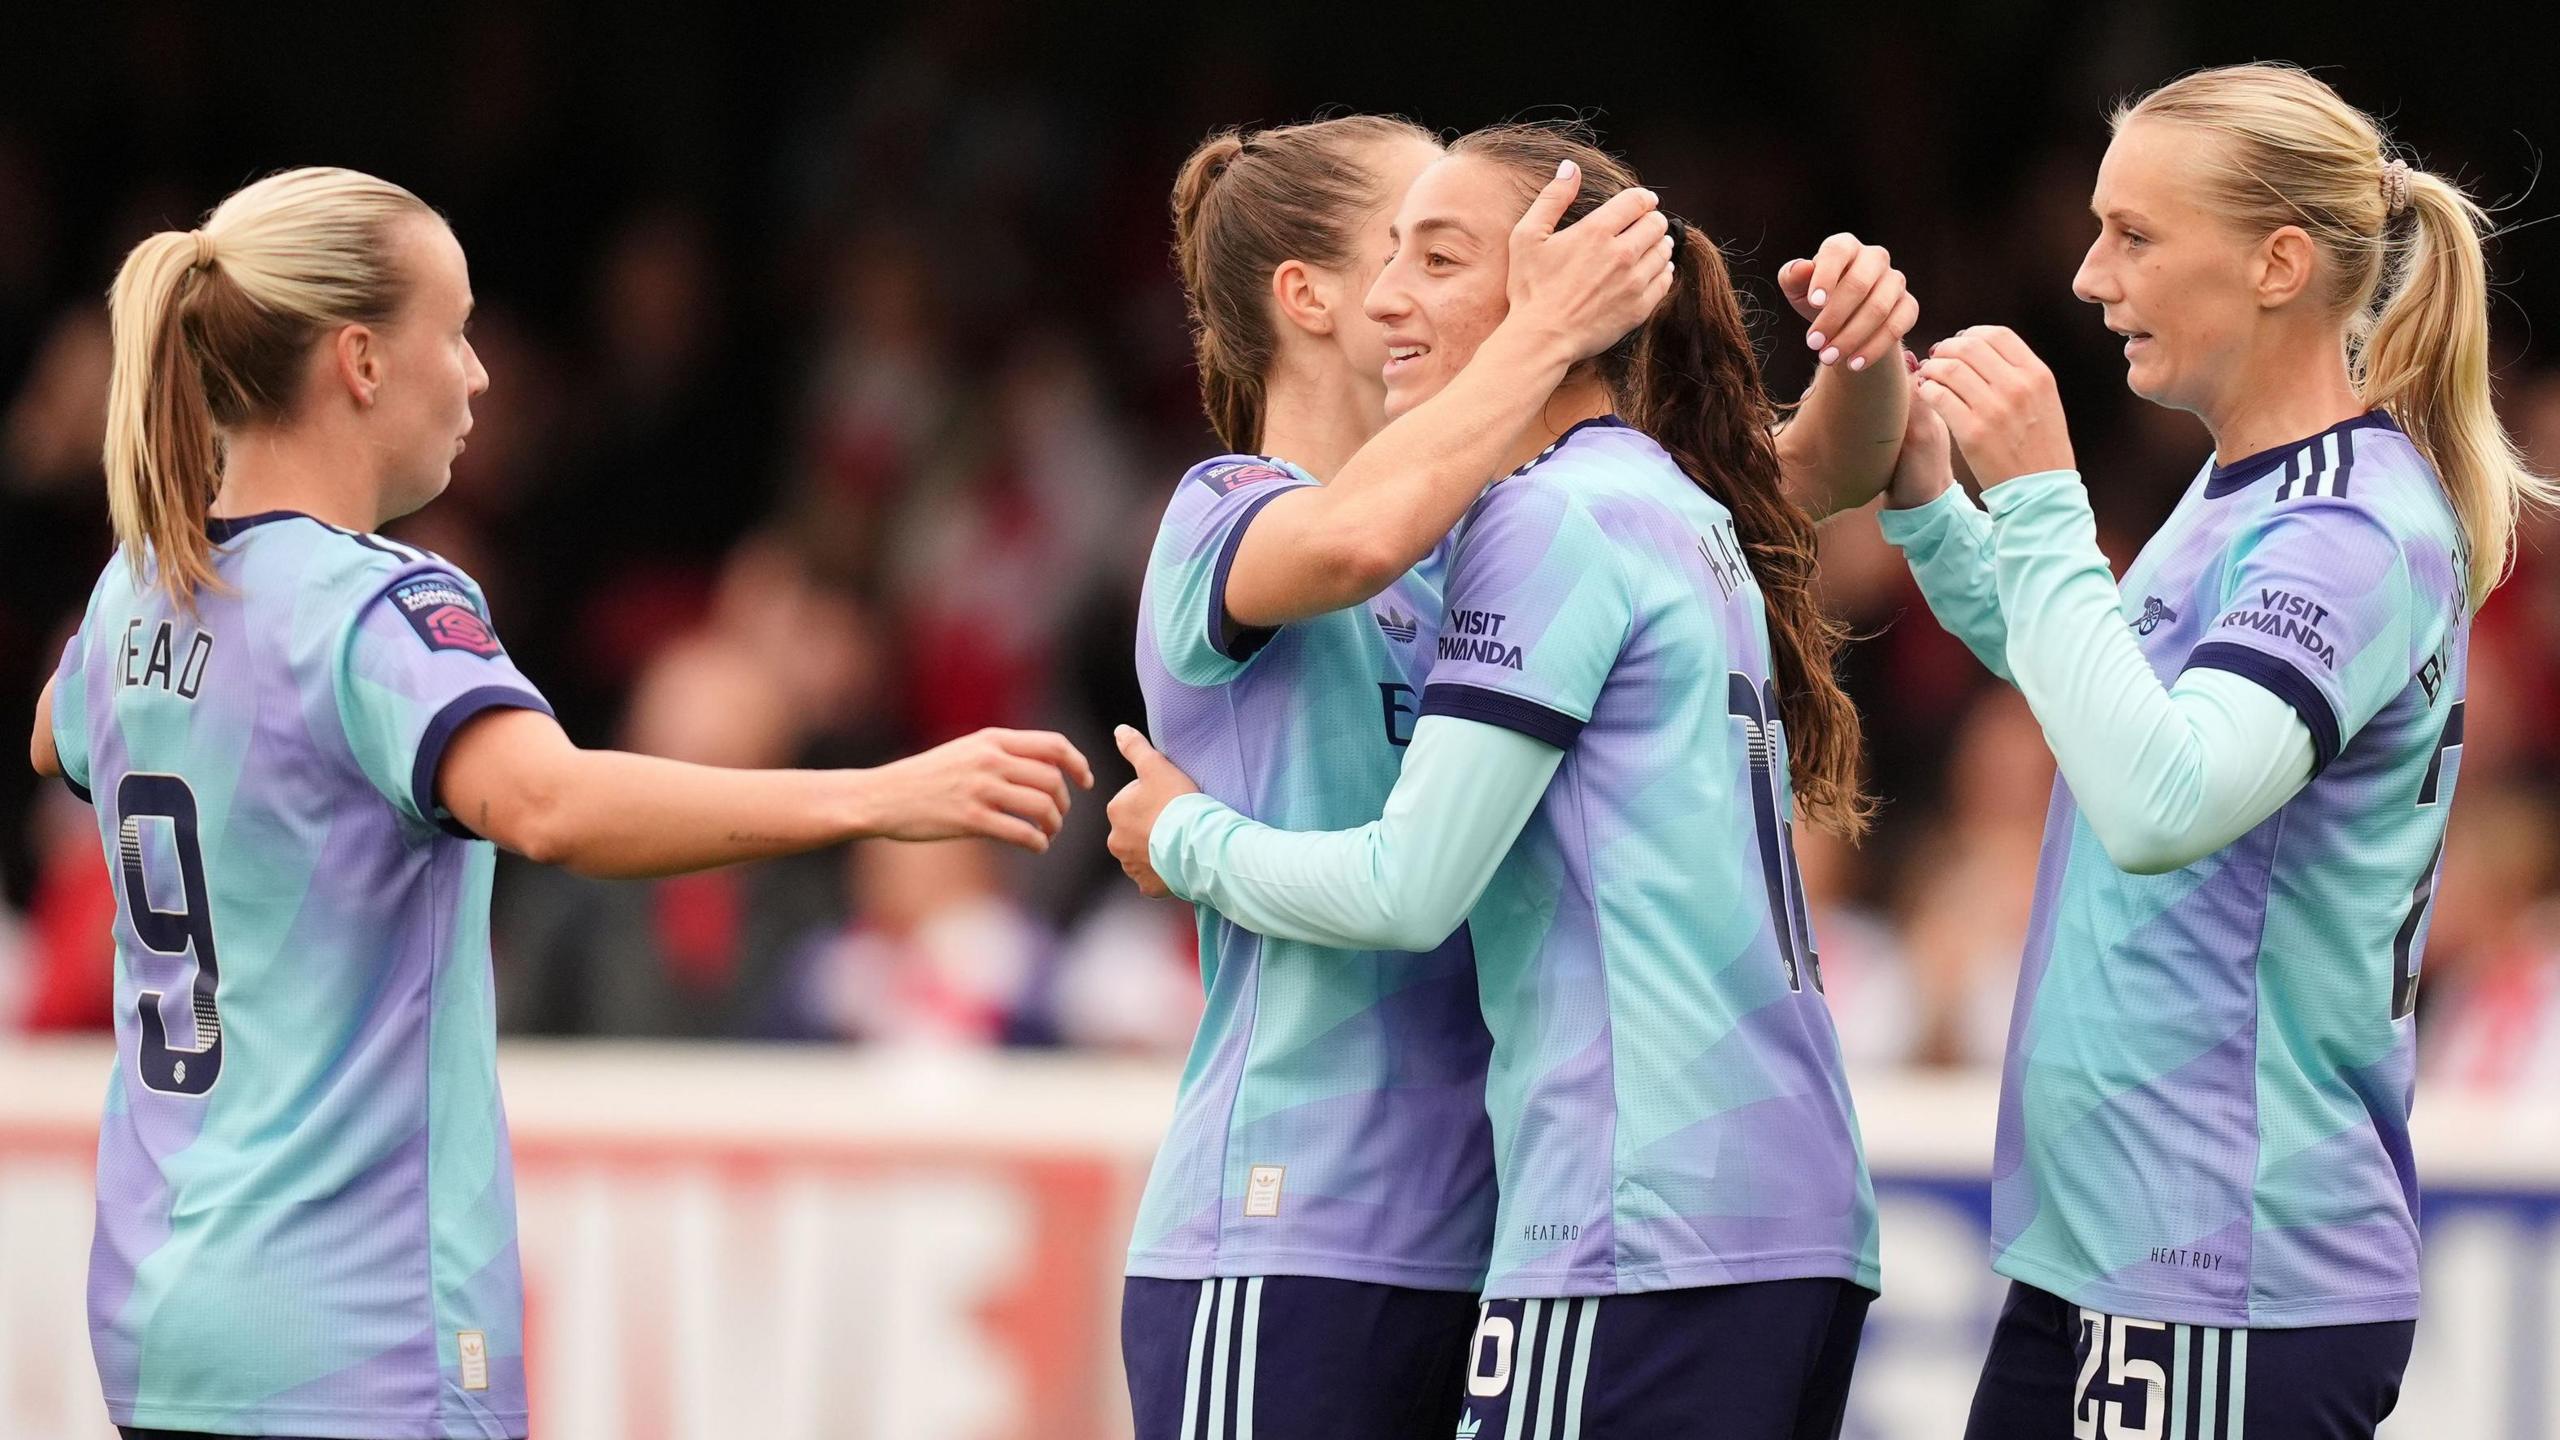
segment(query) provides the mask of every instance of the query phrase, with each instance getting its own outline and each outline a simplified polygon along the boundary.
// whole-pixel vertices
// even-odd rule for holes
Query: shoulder
[[[1643,524],[1645,517],[1674,512],[1684,521],[1725,517],[1724,507],[1685,474],[1677,460],[1651,436],[1612,416],[1575,426],[1539,456],[1490,489],[1470,513],[1470,520],[1498,514],[1539,521],[1559,530],[1588,526],[1604,531],[1625,523]]]
[[[1179,554],[1214,545],[1237,530],[1239,522],[1279,495],[1314,484],[1313,480],[1268,457],[1224,454],[1188,468],[1169,499],[1160,528],[1160,539],[1173,544]]]
[[[2459,517],[2434,468],[2407,435],[2378,412],[2336,428],[2298,448],[2284,460],[2260,527],[2266,532],[2289,531],[2337,547],[2348,568],[2365,568],[2396,549],[2414,569],[2430,576],[2460,572],[2464,545]],[[2371,556],[2359,565],[2356,555]]]
[[[1170,500],[1169,513],[1178,515],[1223,507],[1239,499],[1315,483],[1311,478],[1268,456],[1220,455],[1197,463],[1185,471]]]
[[[1630,500],[1662,501],[1704,497],[1706,493],[1685,474],[1678,460],[1650,434],[1612,415],[1578,423],[1505,482],[1565,490],[1584,510],[1605,509]]]
[[[261,516],[226,528],[217,520],[214,537],[219,547],[241,553],[249,584],[289,583],[302,593],[356,604],[375,597],[403,574],[440,570],[468,586],[469,582],[454,565],[434,553],[373,534],[345,529],[307,515]]]
[[[1453,533],[1449,555],[1450,572],[1470,584],[1540,575],[1552,583],[1565,574],[1616,573],[1620,567],[1600,516],[1608,498],[1573,473],[1575,466],[1552,464],[1523,469],[1491,486],[1471,507]]]
[[[370,534],[343,530],[312,522],[318,533],[305,573],[311,588],[324,593],[350,629],[360,632],[382,626],[405,627],[430,651],[458,650],[486,657],[500,653],[485,594],[476,581],[458,566],[435,553]]]
[[[2417,446],[2385,415],[2377,411],[2329,430],[2289,452],[2280,466],[2270,506],[2272,513],[2324,512],[2365,516],[2396,532],[2445,532],[2459,524],[2437,473]]]
[[[1211,498],[1222,499],[1246,490],[1265,486],[1313,483],[1270,457],[1231,454],[1211,458],[1194,465],[1184,475],[1176,499],[1192,494],[1196,489]]]

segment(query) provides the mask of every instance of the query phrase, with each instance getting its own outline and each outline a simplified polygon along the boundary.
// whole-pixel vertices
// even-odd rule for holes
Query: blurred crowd
[[[184,225],[248,174],[313,159],[358,165],[407,183],[450,214],[475,268],[475,342],[494,381],[447,496],[391,533],[449,556],[483,582],[508,645],[578,739],[723,766],[864,765],[988,723],[1062,728],[1118,783],[1108,726],[1144,717],[1131,663],[1136,588],[1162,499],[1188,463],[1214,448],[1197,411],[1162,199],[1184,149],[1216,123],[1300,117],[1341,93],[1301,96],[1203,35],[1135,112],[1101,42],[1060,48],[1013,6],[972,4],[880,33],[743,38],[710,18],[592,50],[560,5],[474,9],[393,84],[318,100],[249,100],[231,72],[249,53],[185,6],[144,7],[90,35],[104,89],[26,75],[0,113],[0,694],[24,717],[109,549],[98,459],[109,356],[102,293],[122,250],[151,229]],[[1101,847],[1099,794],[1040,859],[973,844],[881,844],[657,883],[604,883],[505,861],[495,923],[503,1027],[517,1033],[1181,1051],[1201,1005],[1187,909],[1137,899]],[[2019,327],[2058,371],[2113,555],[2127,561],[2205,456],[2200,428],[2127,397],[2112,339],[2069,294],[2107,98],[2203,57],[2098,35],[2088,62],[2003,101],[2050,122],[1984,158],[1982,120],[1881,42],[1840,57],[1887,125],[1807,131],[1754,78],[1602,126],[1676,209],[1725,239],[1769,312],[1776,265],[1845,227],[1891,244],[1924,301],[1923,338],[1994,318]],[[2000,1055],[2052,773],[2035,719],[1932,622],[1870,514],[1826,527],[1828,596],[1863,637],[1847,658],[1886,812],[1863,847],[1799,834],[1829,997],[1857,1062],[1980,1066]],[[2531,720],[2560,704],[2560,527],[2545,519],[2476,630],[2460,788],[2422,992],[2423,1062],[2442,1082],[2501,1089],[2560,1078],[2560,729]],[[112,893],[89,809],[0,766],[0,1035],[108,1025]],[[2499,314],[2504,404],[2540,470],[2560,471],[2560,372],[2512,307]],[[1793,395],[1808,372],[1792,326],[1764,318],[1772,389]],[[1431,111],[1444,86],[1397,103],[1438,125],[1510,114],[1496,96]],[[2351,98],[2426,115],[2371,70],[2342,77]],[[2440,169],[2514,159],[2440,153]]]

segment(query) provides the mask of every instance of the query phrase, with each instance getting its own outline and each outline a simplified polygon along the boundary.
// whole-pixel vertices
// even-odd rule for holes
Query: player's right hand
[[[1167,805],[1178,796],[1197,791],[1196,784],[1131,726],[1115,726],[1116,744],[1136,777],[1111,800],[1106,810],[1111,826],[1107,847],[1144,896],[1161,899],[1171,893],[1151,863],[1151,838],[1154,827]]]
[[[1910,294],[1906,276],[1892,265],[1889,252],[1882,246],[1863,243],[1855,235],[1843,232],[1829,236],[1812,257],[1790,260],[1778,271],[1779,290],[1808,326],[1805,340],[1823,366],[1844,364],[1854,372],[1885,361],[1895,353],[1918,320],[1919,304]]]
[[[876,818],[865,829],[884,838],[917,841],[983,836],[1042,853],[1061,828],[1075,788],[1090,789],[1095,782],[1089,762],[1065,737],[1051,732],[987,728],[922,753],[864,772],[874,791],[866,808]]]
[[[1654,192],[1640,187],[1626,188],[1562,231],[1555,228],[1580,191],[1582,174],[1569,160],[1533,201],[1509,236],[1508,323],[1524,324],[1553,337],[1573,362],[1600,354],[1647,320],[1670,289],[1673,276],[1672,243]]]

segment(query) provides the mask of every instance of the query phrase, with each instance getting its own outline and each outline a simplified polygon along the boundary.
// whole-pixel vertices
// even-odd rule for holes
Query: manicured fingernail
[[[1575,164],[1571,159],[1560,161],[1556,174],[1558,178],[1566,178],[1574,172]]]
[[[1839,356],[1838,347],[1831,347],[1823,350],[1819,357],[1821,363],[1827,366],[1837,363]]]
[[[1848,369],[1853,372],[1859,372],[1866,368],[1867,362],[1865,356],[1855,357],[1849,362]]]
[[[1815,304],[1819,306],[1827,303],[1827,291],[1820,289],[1811,290],[1808,298]]]
[[[1819,350],[1826,345],[1826,336],[1818,330],[1809,333],[1807,337],[1808,348]]]

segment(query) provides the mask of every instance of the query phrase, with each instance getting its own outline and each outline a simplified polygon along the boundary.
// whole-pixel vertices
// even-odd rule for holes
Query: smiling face
[[[399,313],[373,331],[384,364],[368,427],[386,466],[382,498],[386,520],[417,510],[444,491],[471,424],[470,402],[490,384],[465,331],[473,305],[466,259],[457,240],[440,220],[423,217],[400,224],[396,246],[410,287]]]
[[[1453,155],[1434,162],[1407,189],[1392,231],[1393,253],[1368,293],[1367,314],[1383,328],[1386,355],[1383,371],[1388,419],[1400,416],[1437,393],[1460,371],[1507,314],[1508,236],[1528,204],[1515,176],[1491,161]]]
[[[1360,159],[1363,166],[1375,178],[1380,202],[1353,225],[1349,260],[1341,269],[1326,271],[1339,303],[1332,308],[1337,318],[1333,338],[1347,368],[1365,383],[1377,383],[1387,360],[1387,332],[1363,307],[1363,299],[1379,276],[1394,247],[1393,228],[1401,200],[1417,177],[1443,156],[1438,146],[1417,137],[1404,136],[1370,145]]]
[[[2107,328],[2127,337],[2128,384],[2135,393],[2158,405],[2203,414],[2213,413],[2235,381],[2262,312],[2254,282],[2259,240],[2205,208],[2191,158],[2195,146],[2221,143],[2186,126],[2155,120],[2134,120],[2120,128],[2102,162],[2090,205],[2102,228],[2073,281],[2078,297],[2102,307]]]

